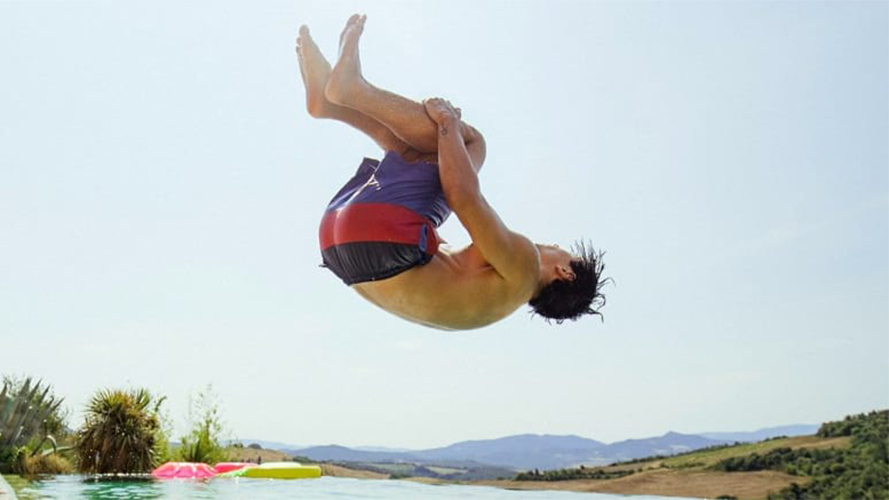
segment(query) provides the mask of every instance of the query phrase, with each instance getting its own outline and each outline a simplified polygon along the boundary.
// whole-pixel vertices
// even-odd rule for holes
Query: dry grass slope
[[[225,450],[231,461],[241,462],[246,461],[257,462],[260,457],[263,463],[268,462],[289,461],[293,460],[291,456],[282,452],[276,450],[262,449],[257,449],[245,447],[229,447]]]
[[[388,479],[389,475],[375,472],[360,470],[349,469],[341,466],[326,463],[320,465],[322,469],[322,474],[326,476],[355,478],[360,479]]]
[[[680,468],[700,464],[709,466],[727,458],[744,456],[756,453],[761,455],[782,447],[788,447],[793,449],[802,448],[821,448],[836,447],[840,448],[849,446],[851,437],[845,437],[825,439],[814,436],[803,436],[791,438],[777,439],[727,448],[705,451],[666,459],[661,462],[665,467]]]
[[[712,498],[722,495],[732,495],[742,500],[764,499],[769,492],[778,491],[793,482],[803,483],[803,479],[772,471],[732,473],[688,469],[683,470],[658,469],[646,471],[621,478],[608,480],[579,480],[551,482],[503,481],[489,481],[473,484],[483,484],[510,489],[557,490],[638,495],[680,496],[685,497]]]

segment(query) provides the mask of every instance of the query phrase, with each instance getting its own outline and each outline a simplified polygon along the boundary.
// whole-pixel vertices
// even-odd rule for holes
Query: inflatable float
[[[219,477],[242,477],[257,478],[280,479],[305,479],[322,477],[321,467],[314,465],[303,465],[296,462],[268,462],[260,465],[249,467],[245,467],[222,474]]]
[[[214,469],[220,474],[229,472],[247,467],[255,467],[257,464],[246,462],[222,462],[214,465]]]
[[[217,470],[205,463],[175,462],[168,462],[155,469],[152,473],[153,477],[166,479],[173,478],[197,478],[199,479],[213,477],[219,474]]]

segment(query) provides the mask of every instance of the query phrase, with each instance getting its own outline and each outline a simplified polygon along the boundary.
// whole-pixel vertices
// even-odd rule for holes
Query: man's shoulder
[[[516,281],[516,286],[524,286],[532,289],[536,286],[540,273],[540,256],[536,245],[527,237],[522,234],[510,231],[513,235],[511,248],[512,252],[512,256],[515,261],[515,268],[525,270],[521,273],[517,273],[513,281]]]
[[[520,278],[506,278],[486,260],[483,254],[475,245],[471,245],[454,253],[445,254],[438,273],[439,277],[448,276],[441,283],[442,288],[448,288],[473,298],[476,303],[502,303],[525,302],[529,300],[539,278],[540,261],[536,246],[521,234],[515,233],[509,255],[515,260],[515,267],[522,266],[525,270]]]

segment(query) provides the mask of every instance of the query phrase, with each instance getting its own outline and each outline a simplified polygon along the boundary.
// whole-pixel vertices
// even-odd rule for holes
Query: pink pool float
[[[253,467],[257,464],[246,462],[222,462],[216,464],[213,468],[220,474],[232,471],[241,469],[247,467]]]
[[[203,463],[177,462],[168,462],[155,469],[152,473],[152,477],[163,478],[208,478],[217,475],[218,471],[207,464]]]

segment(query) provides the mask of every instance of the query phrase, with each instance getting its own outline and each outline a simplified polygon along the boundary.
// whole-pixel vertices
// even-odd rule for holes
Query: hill
[[[819,438],[815,436],[775,439],[766,442],[718,447],[675,456],[639,460],[602,467],[588,467],[540,472],[538,477],[518,476],[514,480],[483,481],[472,483],[511,489],[558,490],[624,494],[629,495],[652,495],[714,498],[725,495],[743,500],[764,499],[771,493],[776,493],[791,486],[794,482],[805,483],[808,478],[799,478],[784,472],[767,470],[763,471],[729,472],[714,470],[713,466],[726,458],[743,457],[787,447],[792,449],[813,448],[843,448],[849,446],[849,438]]]
[[[472,483],[515,489],[552,489],[627,494],[643,494],[713,498],[720,497],[744,499],[841,498],[889,499],[889,410],[847,417],[844,421],[823,423],[815,436],[771,439],[757,443],[723,446],[672,456],[630,461],[605,467],[563,469],[519,474],[513,481],[487,481]]]
[[[576,436],[561,436],[524,434],[489,440],[464,441],[445,447],[417,452],[413,454],[424,461],[456,460],[472,461],[520,470],[537,467],[556,467],[564,463],[576,464],[595,454],[606,445],[598,441]]]
[[[418,450],[410,450],[376,447],[348,447],[336,445],[305,447],[286,446],[277,448],[290,454],[305,456],[314,460],[347,463],[411,463],[419,465],[439,465],[443,462],[460,462],[467,466],[482,464],[515,470],[554,469],[581,465],[594,466],[656,455],[669,455],[717,445],[739,442],[753,442],[777,436],[790,437],[815,433],[818,427],[807,424],[765,428],[750,432],[718,432],[702,434],[688,434],[669,432],[661,436],[639,439],[630,439],[608,444],[592,439],[571,435],[550,435],[522,434],[493,439],[464,441],[437,448]],[[249,440],[247,442],[270,443],[265,441]]]
[[[356,462],[383,462],[390,461],[394,462],[413,461],[418,461],[419,457],[412,452],[394,452],[358,450],[338,445],[327,445],[291,450],[281,450],[290,454],[304,456],[317,461]]]
[[[596,457],[585,460],[583,465],[600,465],[652,456],[665,455],[672,455],[715,446],[728,443],[726,441],[716,440],[694,435],[689,435],[673,432],[669,432],[661,437],[641,439],[631,439],[609,445],[597,451]]]
[[[662,454],[672,454],[722,444],[726,442],[692,435],[671,432],[662,436],[643,439],[627,440],[609,444],[581,437],[525,434],[488,440],[465,441],[439,448],[404,452],[388,451],[365,451],[334,445],[305,448],[285,451],[293,455],[299,455],[320,461],[366,464],[371,463],[411,463],[421,465],[440,465],[445,462],[457,463],[461,466],[476,467],[482,463],[501,469],[521,470],[562,468],[581,464],[592,465],[601,465],[629,459]]]

